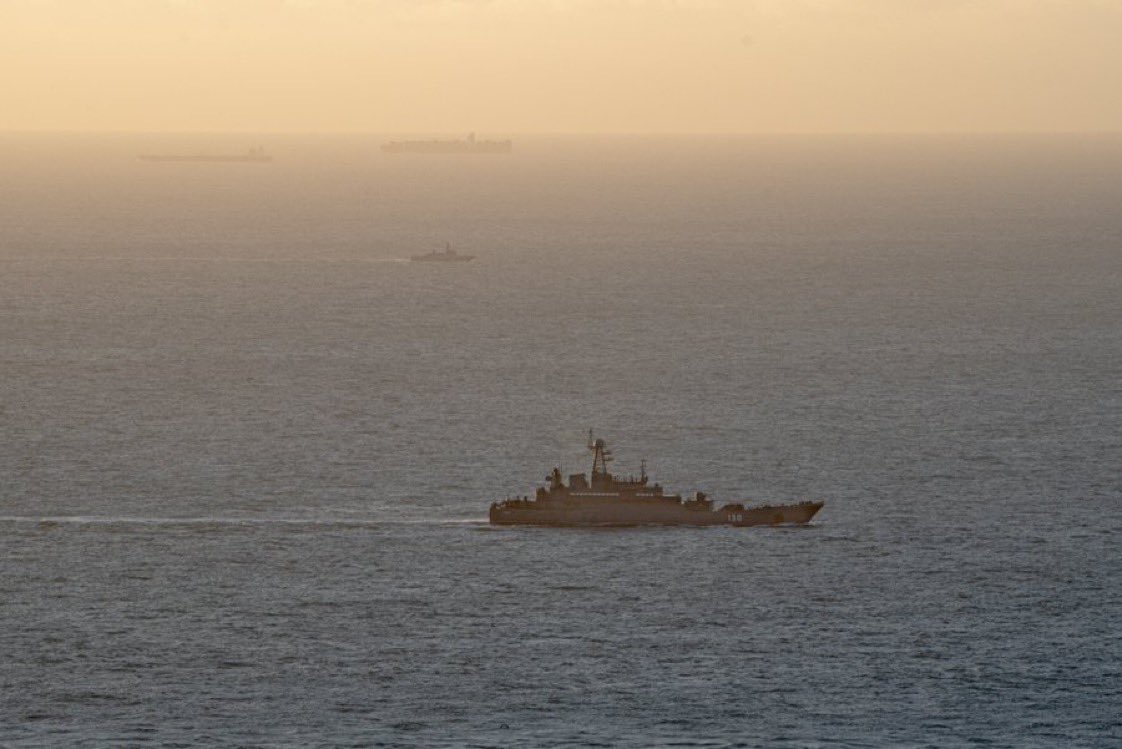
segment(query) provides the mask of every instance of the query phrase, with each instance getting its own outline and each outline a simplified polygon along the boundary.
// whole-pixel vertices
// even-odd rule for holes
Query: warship
[[[512,149],[512,141],[508,140],[499,141],[477,140],[474,133],[470,133],[465,140],[431,140],[409,141],[392,141],[381,145],[381,151],[388,154],[409,153],[440,154],[458,154],[462,153],[477,154],[501,154],[510,153]]]
[[[207,154],[203,153],[193,154],[141,154],[138,158],[143,161],[166,162],[212,162],[235,163],[266,163],[272,161],[272,156],[266,154],[263,148],[250,148],[245,154]]]
[[[451,248],[450,243],[446,243],[444,251],[438,252],[434,250],[424,254],[410,256],[411,262],[467,262],[474,259],[475,255],[461,255]]]
[[[688,499],[665,493],[661,485],[649,481],[644,460],[639,478],[621,479],[610,473],[607,467],[613,456],[603,439],[594,439],[590,431],[588,448],[593,454],[591,476],[581,473],[569,475],[567,486],[563,481],[560,468],[554,468],[546,478],[547,486],[538,488],[535,497],[515,497],[492,503],[489,512],[489,522],[495,525],[590,526],[680,525],[699,526],[720,525],[741,527],[756,526],[803,525],[810,521],[825,503],[818,501],[808,501],[792,504],[746,507],[741,503],[731,503],[718,507],[700,490]]]

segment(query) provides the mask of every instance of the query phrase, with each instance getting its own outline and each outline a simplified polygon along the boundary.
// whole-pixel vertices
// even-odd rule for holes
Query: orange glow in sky
[[[290,131],[747,133],[768,132],[1122,131],[1122,0],[0,0],[0,130]]]

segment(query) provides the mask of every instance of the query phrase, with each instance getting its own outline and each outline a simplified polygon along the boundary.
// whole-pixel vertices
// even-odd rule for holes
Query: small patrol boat
[[[588,448],[593,454],[591,477],[582,473],[570,475],[566,486],[557,467],[546,478],[547,486],[538,488],[535,497],[515,497],[492,503],[489,513],[489,523],[497,525],[584,526],[683,525],[697,526],[722,525],[742,527],[754,526],[801,525],[808,523],[823,506],[823,501],[808,501],[792,504],[746,507],[740,502],[717,507],[703,492],[697,492],[689,499],[664,493],[662,485],[649,482],[644,461],[639,478],[619,479],[607,470],[612,455],[603,439],[594,439],[590,431]]]

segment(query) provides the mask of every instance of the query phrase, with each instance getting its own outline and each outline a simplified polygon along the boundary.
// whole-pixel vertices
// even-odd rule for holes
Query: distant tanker
[[[470,133],[465,140],[430,140],[408,141],[392,141],[382,145],[381,150],[385,153],[392,153],[458,154],[462,153],[481,154],[501,154],[510,153],[512,149],[512,140],[499,141],[477,140],[474,133]]]
[[[639,478],[619,479],[606,469],[612,455],[602,439],[593,440],[590,432],[589,448],[594,454],[591,479],[585,474],[572,474],[566,486],[557,467],[547,477],[548,486],[538,488],[535,497],[510,498],[490,505],[489,523],[501,525],[577,526],[692,525],[700,526],[719,525],[744,527],[749,526],[801,525],[810,521],[823,505],[822,501],[808,501],[792,504],[746,507],[738,502],[717,507],[701,491],[685,501],[680,495],[666,495],[659,484],[649,484],[644,465]]]

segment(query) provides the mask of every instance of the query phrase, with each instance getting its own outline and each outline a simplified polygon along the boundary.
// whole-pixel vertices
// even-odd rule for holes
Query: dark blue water
[[[1122,488],[1122,140],[1115,138],[521,139],[510,158],[383,158],[374,139],[265,139],[272,165],[139,163],[137,152],[245,150],[237,138],[5,136],[0,222],[0,746],[1115,746],[1122,742],[1122,562],[1118,550]],[[587,471],[583,442],[590,426],[616,447],[617,472],[637,472],[640,458],[669,490],[705,490],[719,501],[826,500],[825,508],[807,529],[492,530],[484,521],[490,500],[532,490],[551,466]],[[401,262],[447,241],[479,260],[452,268]]]

